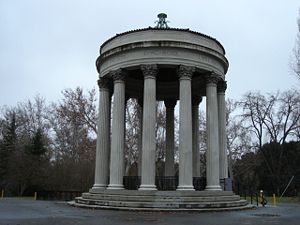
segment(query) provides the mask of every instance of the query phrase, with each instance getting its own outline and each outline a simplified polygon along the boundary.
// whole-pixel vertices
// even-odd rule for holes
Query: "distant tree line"
[[[93,185],[94,179],[95,154],[97,130],[97,99],[95,89],[85,92],[80,88],[62,90],[62,97],[59,101],[48,104],[42,97],[38,96],[31,100],[21,103],[14,107],[2,107],[0,117],[0,188],[13,195],[26,195],[35,190],[67,190],[86,191]],[[297,166],[300,162],[299,152],[300,129],[300,95],[296,90],[286,91],[263,95],[258,92],[249,92],[239,101],[227,99],[227,141],[230,177],[242,188],[263,189],[280,193],[292,175],[299,176],[299,170]],[[139,106],[136,100],[132,99],[127,102],[126,113],[125,159],[125,175],[137,176],[139,160]],[[161,177],[164,173],[165,147],[165,109],[162,102],[157,102],[157,123],[156,127],[157,151],[157,167],[156,174]],[[199,128],[200,140],[199,146],[201,158],[201,176],[205,176],[206,128],[205,113],[200,110],[199,117],[200,124]],[[175,115],[175,160],[178,164],[178,119]]]
[[[97,116],[95,104],[95,90],[91,90],[85,95],[82,89],[76,88],[75,90],[67,89],[62,92],[63,98],[59,101],[48,105],[43,98],[38,95],[33,101],[29,100],[14,107],[2,107],[0,119],[0,188],[5,189],[7,194],[16,195],[24,195],[28,191],[45,189],[50,190],[88,190],[93,179],[95,154],[96,118]]]

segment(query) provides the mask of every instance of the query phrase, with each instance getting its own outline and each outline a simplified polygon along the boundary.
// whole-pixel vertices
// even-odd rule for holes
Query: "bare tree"
[[[125,175],[129,176],[129,171],[134,164],[138,161],[139,150],[138,147],[138,141],[140,129],[139,112],[139,105],[136,99],[130,99],[127,101],[126,108],[126,122],[125,143]],[[131,173],[137,173],[137,171],[135,171]]]
[[[291,63],[291,67],[297,78],[300,80],[300,9],[299,11],[299,16],[297,21],[298,31],[297,35],[296,40],[295,46],[293,50],[293,58]]]
[[[275,103],[276,99],[274,96],[270,96],[270,98],[266,99],[266,97],[262,95],[258,92],[249,92],[244,96],[242,100],[239,104],[242,107],[243,111],[242,115],[244,123],[249,130],[250,131],[257,137],[258,143],[258,147],[260,150],[263,144],[263,140],[265,131],[265,127],[266,119],[272,110]]]
[[[273,142],[281,144],[286,142],[287,138],[292,135],[295,130],[299,127],[300,114],[299,113],[299,102],[300,104],[299,97],[300,97],[298,91],[294,90],[290,90],[282,93],[277,92],[275,96],[269,94],[267,99],[275,100],[274,105],[270,111],[267,115],[264,121],[265,126],[267,129],[268,136],[270,136],[270,142]]]
[[[276,98],[272,97],[267,100],[265,96],[262,95],[258,92],[250,92],[245,95],[240,103],[239,103],[243,110],[242,114],[244,126],[256,136],[258,143],[258,150],[261,150],[263,145],[263,140],[266,129],[265,127],[266,119],[272,110],[275,103]],[[268,160],[266,155],[262,152],[263,154],[264,160],[268,169],[270,174],[275,174]]]
[[[52,157],[51,178],[49,179],[53,189],[68,189],[87,190],[88,187],[92,185],[93,179],[96,142],[95,138],[97,129],[96,124],[96,115],[95,90],[89,91],[86,96],[81,88],[76,88],[75,90],[67,89],[62,92],[63,98],[57,103],[52,103],[52,110],[50,114],[52,130],[51,134],[52,142]]]
[[[96,122],[96,107],[95,103],[96,99],[94,90],[88,92],[88,96],[84,94],[81,88],[77,87],[75,90],[67,89],[62,92],[63,96],[62,100],[57,104],[52,105],[51,119],[51,123],[53,131],[53,139],[54,157],[56,158],[63,157],[72,158],[75,160],[79,160],[81,153],[87,153],[84,147],[84,143],[88,140],[92,143],[94,138],[97,131]],[[88,153],[90,156],[94,154]],[[92,149],[88,150],[92,152]]]
[[[206,159],[207,143],[207,139],[206,124],[206,120],[205,113],[203,110],[199,110],[199,142],[200,160],[200,172],[201,176],[205,177],[206,175]]]
[[[66,89],[62,91],[63,97],[62,101],[59,105],[60,109],[60,113],[62,113],[69,121],[73,121],[77,120],[77,122],[82,124],[90,131],[94,132],[94,134],[97,134],[97,129],[96,120],[97,116],[96,109],[96,94],[95,89],[89,90],[87,95],[85,95],[82,88],[78,87],[74,90],[70,89]]]
[[[38,130],[39,129],[41,129],[45,134],[49,132],[50,127],[50,123],[48,119],[49,115],[49,108],[45,101],[45,99],[38,95],[34,96],[34,101],[28,100],[24,103],[19,103],[16,110],[17,110],[17,114],[19,118],[19,121],[22,122],[22,128],[25,130],[23,131],[29,133],[27,134],[32,134]]]
[[[244,126],[243,121],[243,117],[239,113],[238,102],[231,99],[227,99],[226,104],[226,114],[227,142],[228,164],[230,177],[234,180],[233,171],[233,165],[236,160],[241,158],[243,155],[252,151],[252,147],[253,145],[251,141],[251,136],[248,131],[248,129]]]
[[[156,132],[156,157],[158,161],[160,160],[164,160],[165,158],[165,138],[166,128],[165,130],[166,124],[166,111],[163,102],[158,102],[156,108],[157,106]]]

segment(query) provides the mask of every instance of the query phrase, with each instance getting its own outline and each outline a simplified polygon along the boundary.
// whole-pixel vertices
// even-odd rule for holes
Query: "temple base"
[[[81,207],[105,209],[137,210],[148,211],[158,210],[159,211],[210,211],[227,210],[248,209],[252,207],[246,200],[240,199],[240,196],[236,195],[232,192],[228,191],[173,191],[160,191],[138,190],[140,191],[132,190],[98,190],[90,189],[90,193],[83,193],[81,197],[77,197],[74,202],[69,202],[70,205]]]

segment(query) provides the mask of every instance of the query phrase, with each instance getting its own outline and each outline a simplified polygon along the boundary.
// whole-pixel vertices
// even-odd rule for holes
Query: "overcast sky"
[[[188,28],[211,36],[219,40],[225,48],[230,65],[226,78],[228,82],[227,96],[238,100],[246,91],[257,90],[263,93],[297,88],[299,81],[292,75],[289,65],[297,33],[297,21],[300,4],[299,0],[186,0],[182,1],[170,0],[63,0],[0,0],[0,106],[6,105],[13,106],[20,102],[31,99],[38,93],[49,101],[55,101],[61,97],[61,91],[66,88],[82,87],[87,90],[95,87],[98,76],[95,66],[95,61],[99,53],[99,45],[115,34],[138,28],[153,26],[158,13],[163,12],[167,13],[170,27],[183,28]]]

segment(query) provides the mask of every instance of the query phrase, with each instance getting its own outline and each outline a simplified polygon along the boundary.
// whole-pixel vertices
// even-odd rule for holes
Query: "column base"
[[[107,186],[107,190],[123,190],[124,188],[124,186],[119,184],[110,184]]]
[[[106,189],[107,185],[108,184],[94,184],[92,188],[93,189]]]
[[[208,185],[210,186],[206,186],[205,190],[208,191],[222,191],[222,189],[220,185]]]
[[[195,191],[194,186],[190,185],[179,185],[176,190],[177,191]]]
[[[141,191],[145,191],[143,190],[150,191],[157,190],[156,185],[140,185],[139,189],[137,190]]]

